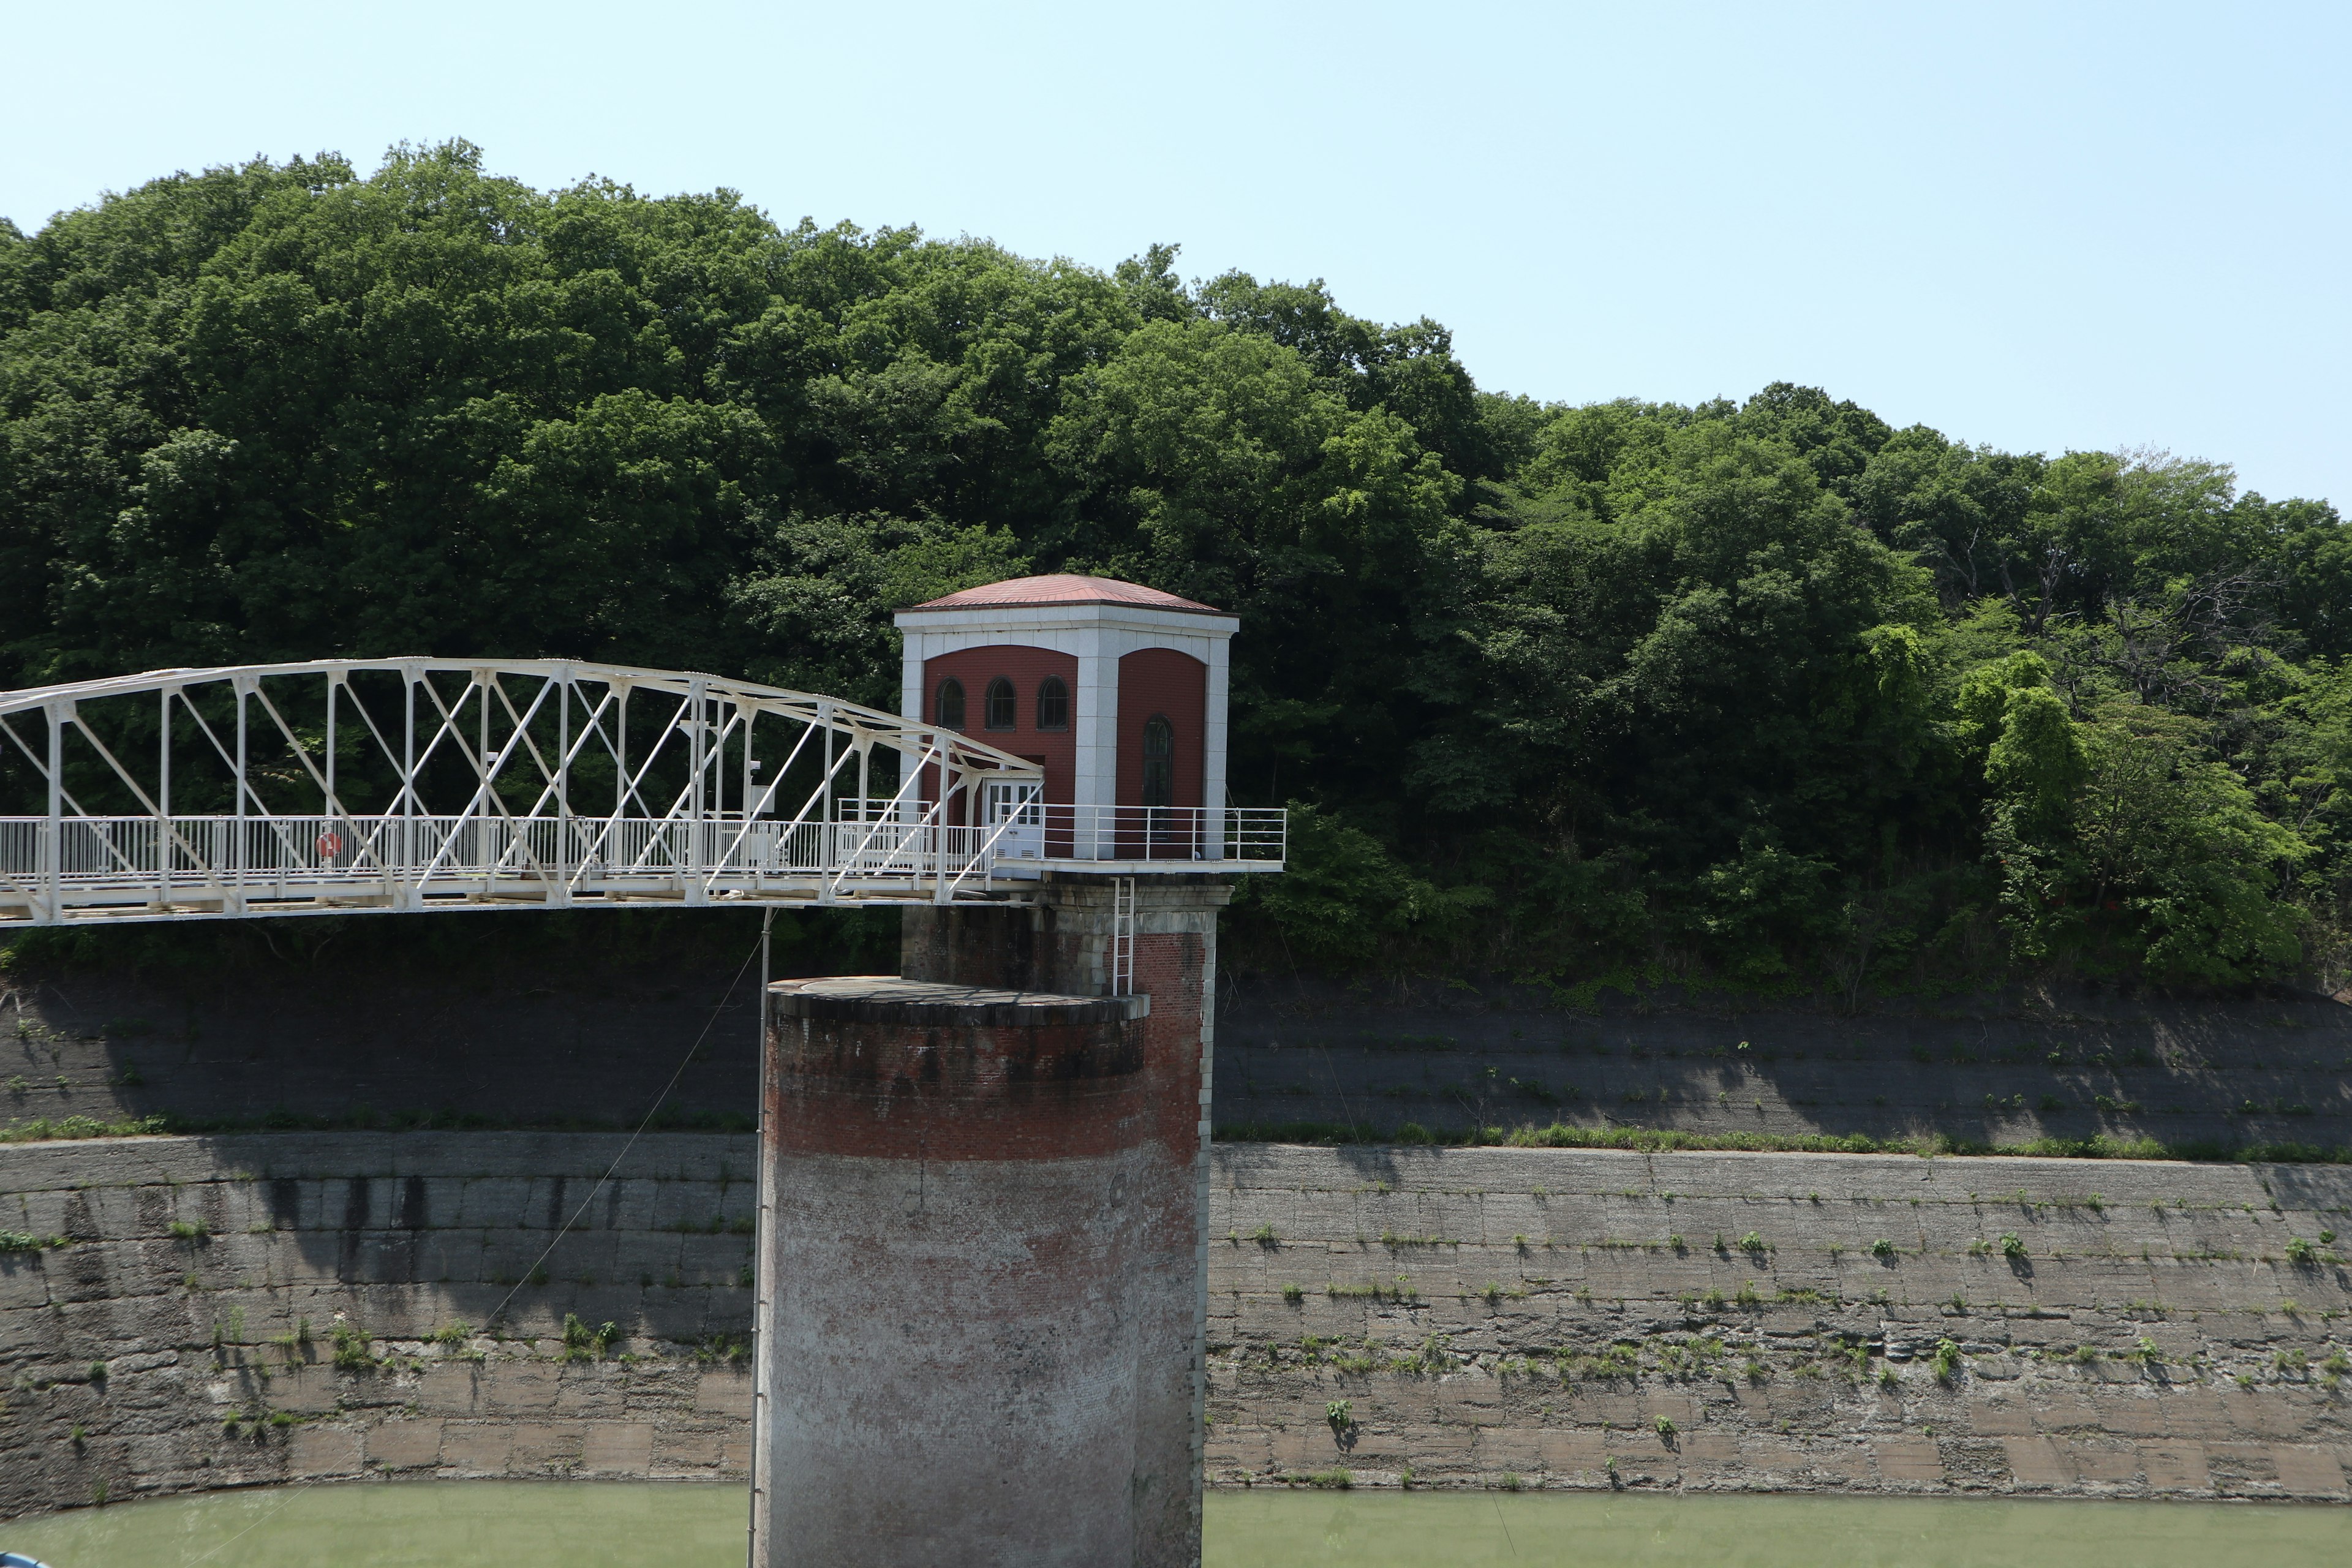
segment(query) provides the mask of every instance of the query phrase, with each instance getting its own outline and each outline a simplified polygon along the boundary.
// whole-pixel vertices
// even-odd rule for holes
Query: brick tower
[[[1200,1562],[1208,1132],[1218,912],[1242,864],[1247,833],[1224,805],[1227,654],[1236,618],[1159,591],[1101,578],[1049,575],[975,588],[903,611],[905,716],[984,741],[1041,765],[1043,795],[983,783],[943,815],[994,835],[1003,902],[906,908],[899,977],[786,984],[771,989],[767,1021],[763,1273],[773,1305],[760,1371],[761,1568],[793,1565],[1066,1563],[1189,1568]]]

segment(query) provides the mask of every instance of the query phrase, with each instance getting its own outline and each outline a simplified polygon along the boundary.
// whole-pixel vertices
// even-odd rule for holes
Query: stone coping
[[[1150,1015],[1148,995],[1087,997],[907,980],[897,976],[847,976],[778,982],[770,986],[771,1016],[838,1022],[978,1027],[1024,1027],[1101,1024],[1139,1019]]]

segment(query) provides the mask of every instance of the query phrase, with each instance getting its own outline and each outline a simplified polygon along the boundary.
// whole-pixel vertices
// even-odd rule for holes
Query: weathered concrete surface
[[[1217,928],[1232,888],[1213,876],[1155,876],[1131,884],[1132,988],[1152,1001],[1142,1025],[1153,1131],[1139,1149],[1149,1164],[1129,1200],[1141,1206],[1132,1270],[1143,1375],[1137,1391],[1138,1475],[1151,1479],[1137,1497],[1139,1568],[1190,1568],[1199,1551],[1207,1370],[1205,1353],[1209,1289],[1210,1121],[1218,989]],[[1104,877],[1052,873],[1040,881],[1037,901],[1026,908],[992,911],[911,909],[902,917],[901,973],[910,978],[1100,995],[1112,989],[1118,915],[1113,880]]]
[[[765,1568],[974,1563],[1090,1565],[1198,1558],[1198,1538],[1152,1541],[1137,1504],[1158,1491],[1192,1489],[1189,1467],[1155,1473],[1138,1394],[1154,1381],[1156,1353],[1189,1369],[1191,1345],[1162,1348],[1142,1338],[1153,1289],[1178,1290],[1177,1309],[1190,1317],[1192,1285],[1137,1268],[1149,1251],[1155,1110],[1140,996],[1079,997],[874,977],[780,983],[771,995],[765,1137],[773,1218],[761,1270],[774,1293],[761,1352],[753,1562]]]
[[[2347,1499],[2352,1413],[2328,1363],[2352,1339],[2344,1237],[2352,1236],[2352,1169],[2102,1162],[1222,1146],[1213,1158],[1211,1481],[1228,1485],[1344,1467],[1368,1486],[1414,1469],[1415,1484],[1610,1485],[1626,1486]],[[750,1136],[651,1135],[545,1261],[546,1284],[517,1286],[621,1149],[613,1135],[452,1133],[168,1138],[0,1146],[0,1230],[74,1237],[66,1247],[0,1254],[0,1515],[116,1497],[314,1476],[746,1476],[750,1390]],[[562,1360],[564,1314],[617,1325],[604,1359]],[[427,1335],[461,1319],[478,1328],[511,1290],[509,1337],[436,1344]],[[373,1369],[334,1366],[334,1313],[367,1330]],[[907,1304],[917,1326],[959,1309],[953,1291]],[[1947,1385],[1930,1365],[1944,1338],[1958,1351]],[[1345,1400],[1354,1426],[1335,1434],[1327,1406]],[[310,1342],[271,1343],[308,1317]]]
[[[2336,1230],[2352,1231],[2352,1168],[2036,1160],[1227,1146],[1219,1149],[1213,1317],[1212,1481],[1241,1484],[1346,1468],[1359,1483],[1556,1486],[2345,1498],[2352,1426],[2344,1384],[2352,1276]]]

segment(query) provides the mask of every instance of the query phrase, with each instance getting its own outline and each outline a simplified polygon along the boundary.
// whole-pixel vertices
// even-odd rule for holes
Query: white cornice
[[[903,631],[933,635],[1022,634],[1076,629],[1122,629],[1181,638],[1229,639],[1238,628],[1239,617],[1226,614],[1166,610],[1137,605],[1108,603],[1070,605],[991,605],[960,608],[901,610],[894,615],[894,624]]]

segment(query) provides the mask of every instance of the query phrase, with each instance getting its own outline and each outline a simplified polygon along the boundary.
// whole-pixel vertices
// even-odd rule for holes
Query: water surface
[[[1319,1563],[1372,1568],[1506,1564],[1593,1568],[2205,1568],[2243,1563],[2268,1568],[2338,1568],[2352,1561],[2352,1508],[2318,1506],[1611,1494],[1342,1493],[1265,1490],[1211,1493],[1207,1512],[1206,1568],[1297,1568]],[[0,1549],[28,1553],[57,1568],[583,1568],[644,1563],[671,1568],[740,1568],[745,1554],[746,1497],[740,1487],[654,1483],[420,1482],[331,1486],[215,1494],[85,1510],[0,1526]]]
[[[2352,1508],[2302,1505],[1594,1493],[1318,1493],[1258,1491],[1211,1494],[1206,1527],[1208,1568],[1289,1568],[1325,1563],[1391,1568],[1425,1564],[1578,1568],[2186,1568],[2251,1564],[2264,1568],[2343,1568],[2352,1562]]]

